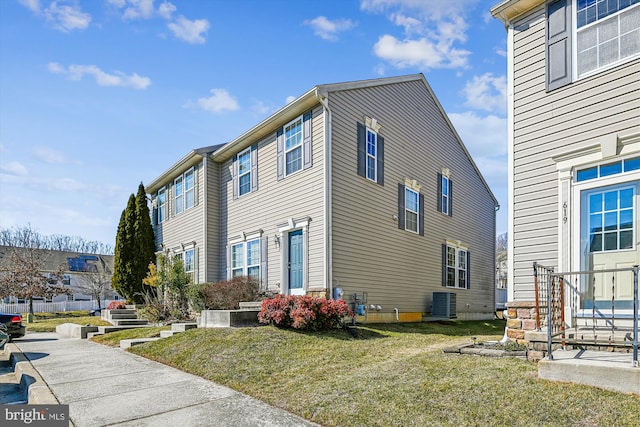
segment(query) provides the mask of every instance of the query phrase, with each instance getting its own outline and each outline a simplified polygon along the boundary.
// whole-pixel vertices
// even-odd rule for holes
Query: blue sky
[[[193,148],[228,142],[315,85],[423,72],[500,203],[497,219],[498,234],[507,230],[506,83],[506,33],[501,23],[490,16],[489,9],[498,1],[464,0],[237,0],[233,1],[165,0],[90,0],[84,1],[0,0],[0,228],[30,225],[43,234],[73,235],[114,245],[119,216],[140,182],[148,183]]]

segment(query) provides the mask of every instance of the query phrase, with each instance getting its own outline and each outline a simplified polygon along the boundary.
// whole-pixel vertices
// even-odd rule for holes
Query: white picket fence
[[[61,312],[70,311],[91,310],[98,307],[98,302],[94,300],[92,301],[72,301],[50,302],[46,302],[34,301],[33,306],[34,312]],[[24,303],[10,303],[8,304],[0,303],[0,312],[5,313],[27,313],[29,310],[29,302]],[[111,300],[102,301],[103,308],[107,306]]]

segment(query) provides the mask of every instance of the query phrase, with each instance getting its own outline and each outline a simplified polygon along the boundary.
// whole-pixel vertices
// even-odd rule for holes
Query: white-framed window
[[[448,215],[449,211],[450,201],[449,202],[450,194],[449,190],[451,186],[449,185],[450,181],[448,177],[442,174],[441,183],[442,188],[441,199],[441,212]]]
[[[186,273],[190,273],[194,272],[195,268],[195,249],[188,249],[183,252],[183,264],[184,270]]]
[[[184,199],[183,177],[182,175],[174,180],[174,196],[175,214],[177,215],[181,213],[184,209],[183,199]]]
[[[468,278],[468,254],[467,249],[449,244],[446,245],[446,286],[448,287],[466,289],[469,287]]]
[[[284,126],[284,137],[285,159],[285,177],[303,169],[303,117],[301,116]]]
[[[636,0],[575,0],[575,17],[577,78],[581,77],[617,63],[640,55],[640,1]]]
[[[409,188],[405,188],[405,230],[413,232],[418,233],[419,205],[419,193]]]
[[[193,168],[184,173],[185,207],[184,205],[185,210],[190,208],[195,205],[195,172]]]
[[[250,147],[238,154],[238,191],[240,196],[249,193],[251,190],[251,147]]]
[[[377,139],[378,136],[376,132],[373,131],[367,127],[366,130],[366,178],[372,181],[377,182],[377,158],[378,154]]]
[[[157,223],[159,224],[163,222],[167,219],[167,211],[166,188],[164,187],[158,191],[157,196]]]
[[[178,177],[174,181],[174,194],[175,214],[177,215],[190,208],[195,207],[195,171],[193,167]]]
[[[250,276],[259,279],[260,277],[260,238],[247,241],[231,245],[231,277],[246,276]]]

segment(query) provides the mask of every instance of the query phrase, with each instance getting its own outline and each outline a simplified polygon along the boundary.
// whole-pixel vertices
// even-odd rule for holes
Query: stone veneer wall
[[[507,329],[506,331],[507,337],[521,344],[526,344],[528,348],[527,359],[531,361],[538,361],[545,357],[546,353],[546,333],[537,332],[536,321],[536,310],[535,301],[520,302],[511,302],[507,303]]]

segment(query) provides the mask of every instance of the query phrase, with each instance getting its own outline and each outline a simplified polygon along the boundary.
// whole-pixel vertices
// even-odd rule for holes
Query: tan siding
[[[536,261],[554,267],[557,263],[558,215],[557,176],[556,167],[552,157],[593,145],[602,137],[614,133],[622,134],[640,131],[640,58],[594,75],[548,93],[545,89],[544,37],[545,33],[544,8],[540,6],[527,20],[526,24],[514,26],[514,156],[514,290],[515,300],[529,300],[533,298],[532,262]]]
[[[333,285],[342,287],[346,294],[368,292],[368,304],[381,304],[384,312],[392,312],[395,306],[402,312],[425,312],[430,306],[433,292],[449,291],[441,285],[441,246],[447,238],[459,240],[468,245],[471,255],[471,290],[454,290],[458,296],[458,309],[461,315],[467,311],[477,313],[493,311],[493,249],[495,235],[494,206],[490,196],[422,83],[417,81],[371,88],[330,93],[329,100],[333,115],[332,127],[333,183]],[[379,133],[385,140],[385,185],[380,186],[357,175],[356,136],[356,122],[363,122],[365,115],[377,119],[382,126]],[[425,198],[425,237],[399,229],[394,217],[397,213],[398,183],[404,183],[405,178],[418,180]],[[437,173],[444,167],[450,168],[453,185],[453,218],[436,212],[437,188]]]
[[[206,210],[207,220],[207,226],[206,259],[201,255],[206,264],[203,268],[206,275],[202,281],[205,282],[214,282],[222,278],[222,274],[219,261],[221,256],[219,243],[220,239],[220,165],[210,159],[207,164],[207,184],[206,189],[207,193],[207,206]]]
[[[226,249],[228,241],[244,233],[251,233],[260,230],[268,237],[268,280],[270,289],[279,291],[281,257],[280,250],[275,246],[274,237],[278,232],[278,228],[290,218],[296,219],[311,218],[309,227],[308,280],[309,288],[325,288],[324,277],[324,185],[324,118],[321,106],[313,108],[312,135],[313,164],[311,168],[298,172],[279,181],[277,179],[276,154],[276,132],[258,142],[258,190],[234,200],[232,185],[232,161],[228,161],[221,165],[220,189],[221,195],[221,225],[219,257],[221,268],[220,274],[225,277],[227,268]]]

